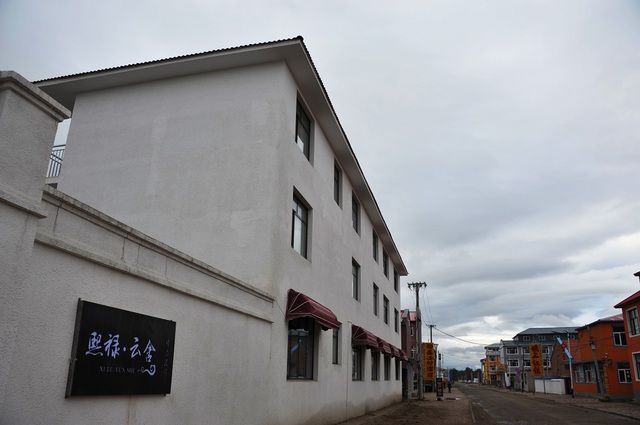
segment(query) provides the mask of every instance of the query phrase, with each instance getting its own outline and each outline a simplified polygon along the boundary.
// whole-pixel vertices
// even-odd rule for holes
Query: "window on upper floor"
[[[530,359],[523,359],[523,367],[528,368],[530,368],[531,364],[530,363]]]
[[[360,300],[360,267],[358,263],[352,258],[352,295],[355,300]]]
[[[413,336],[415,335],[415,327],[414,325],[410,325],[410,335]]]
[[[313,379],[314,354],[315,346],[315,335],[314,337],[315,321],[311,318],[305,317],[289,321],[288,332],[288,351],[287,374],[287,379],[305,379],[309,380]]]
[[[337,162],[334,162],[334,199],[336,203],[340,206],[342,206],[342,172]]]
[[[518,354],[518,348],[516,347],[510,347],[506,348],[506,354],[515,355],[513,354]]]
[[[379,289],[378,287],[374,282],[373,287],[373,314],[378,317],[379,311]]]
[[[634,336],[640,334],[640,327],[638,315],[638,309],[635,307],[630,309],[626,311],[627,316],[627,320],[629,329],[629,335]]]
[[[377,234],[373,230],[372,232],[372,240],[373,238],[372,245],[372,252],[373,258],[377,263],[379,255],[378,250],[379,242]]]
[[[384,322],[385,324],[389,324],[389,301],[387,297],[385,296],[383,296],[383,316]]]
[[[517,359],[511,359],[509,360],[508,361],[508,366],[511,367],[519,367],[519,360]]]
[[[539,337],[538,335],[538,340],[540,341],[544,341],[546,340],[546,336],[544,335],[540,335]]]
[[[526,335],[522,336],[522,341],[530,341],[530,336]]]
[[[355,231],[359,234],[360,232],[360,204],[353,193],[352,194],[352,226]]]
[[[626,335],[624,328],[619,326],[614,326],[612,330],[614,345],[617,346],[627,346]]]
[[[398,333],[399,331],[399,314],[398,310],[394,308],[394,324],[395,332]]]
[[[522,353],[526,355],[530,354],[529,353],[529,347],[527,346],[523,347],[522,348]]]
[[[293,198],[291,242],[291,246],[296,252],[300,253],[303,257],[308,258],[308,225],[310,210],[300,198],[294,194]]]
[[[296,134],[295,141],[296,143],[307,159],[310,159],[311,135],[311,122],[307,114],[302,106],[298,100],[296,112]]]
[[[394,269],[394,289],[396,293],[398,292],[399,288],[399,280],[400,282],[399,273]]]
[[[389,275],[389,260],[388,255],[384,249],[383,251],[383,270],[384,274],[388,279]]]

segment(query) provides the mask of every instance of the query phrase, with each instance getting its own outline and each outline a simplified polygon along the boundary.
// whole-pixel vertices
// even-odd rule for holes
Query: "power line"
[[[484,344],[471,341],[460,338],[456,336],[450,334],[434,326],[435,329],[439,332],[450,337],[463,342],[467,343],[482,346],[486,346],[490,344]]]

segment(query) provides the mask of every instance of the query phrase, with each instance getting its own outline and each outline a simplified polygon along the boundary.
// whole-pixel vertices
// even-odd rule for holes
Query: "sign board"
[[[436,351],[433,343],[422,343],[423,367],[423,378],[425,382],[431,382],[435,380],[436,376]]]
[[[169,394],[171,389],[172,368],[175,339],[175,322],[85,301],[79,300],[78,305],[66,396],[89,395]]]
[[[544,375],[543,370],[542,351],[541,344],[537,343],[529,344],[530,361],[531,365],[531,371],[534,376],[540,376]]]

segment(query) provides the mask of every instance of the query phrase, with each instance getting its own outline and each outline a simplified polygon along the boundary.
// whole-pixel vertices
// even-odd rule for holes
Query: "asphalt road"
[[[489,387],[478,385],[457,385],[458,389],[465,394],[472,403],[477,424],[516,425],[613,425],[633,424],[638,425],[640,421],[616,415],[564,404],[560,404],[555,402],[502,391],[498,391]]]

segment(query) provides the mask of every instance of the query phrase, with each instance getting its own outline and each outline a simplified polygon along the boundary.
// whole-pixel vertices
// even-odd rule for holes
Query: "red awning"
[[[352,325],[352,345],[360,345],[364,346],[368,348],[377,349],[379,348],[378,341],[376,336],[370,332],[356,325]]]
[[[397,358],[401,358],[401,350],[398,348],[392,345],[391,347],[392,351],[392,355]]]
[[[401,357],[401,359],[404,361],[408,361],[409,359],[405,351],[403,350],[400,351]]]
[[[292,289],[290,289],[288,293],[288,300],[286,318],[287,321],[302,317],[310,317],[316,320],[324,330],[331,329],[337,329],[340,327],[340,323],[334,313],[328,308],[307,296]]]
[[[387,342],[380,338],[377,338],[378,344],[380,351],[386,354],[391,354],[392,352],[391,345]]]

